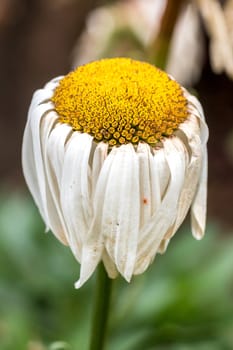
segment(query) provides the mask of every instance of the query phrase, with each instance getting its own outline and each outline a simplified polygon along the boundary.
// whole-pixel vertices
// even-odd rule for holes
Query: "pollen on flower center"
[[[60,122],[70,124],[74,130],[90,134],[96,142],[105,141],[111,146],[129,143],[137,144],[140,140],[154,146],[162,137],[171,135],[188,116],[187,101],[179,84],[170,78],[166,73],[147,63],[125,58],[114,58],[93,62],[79,67],[61,80],[52,97],[56,112],[58,113]]]

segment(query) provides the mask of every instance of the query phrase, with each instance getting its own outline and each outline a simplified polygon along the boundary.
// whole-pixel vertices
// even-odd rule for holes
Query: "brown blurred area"
[[[24,182],[21,167],[21,147],[23,131],[26,120],[28,107],[34,90],[41,87],[51,78],[69,72],[71,65],[71,54],[77,39],[83,28],[88,13],[92,9],[107,1],[92,0],[1,0],[0,7],[0,104],[1,108],[0,125],[1,140],[0,155],[0,173],[1,185],[7,183],[16,186],[24,186]],[[226,150],[226,141],[233,129],[233,82],[224,75],[216,75],[212,73],[207,59],[201,79],[196,88],[205,111],[210,130],[209,151],[209,216],[221,221],[227,225],[233,225],[233,153]]]
[[[103,1],[97,0],[1,0],[0,5],[0,79],[1,83],[0,92],[0,104],[1,108],[0,123],[1,142],[0,153],[0,179],[12,183],[23,183],[21,167],[21,146],[23,130],[26,120],[28,107],[34,90],[41,87],[50,79],[56,76],[65,74],[70,70],[71,62],[71,55],[74,44],[83,28],[88,12]]]
[[[200,81],[195,88],[198,90],[199,97],[204,109],[210,132],[208,146],[209,162],[208,201],[208,217],[220,220],[222,224],[228,228],[233,226],[233,139],[233,81],[228,78],[224,74],[220,75],[213,74],[207,61]]]

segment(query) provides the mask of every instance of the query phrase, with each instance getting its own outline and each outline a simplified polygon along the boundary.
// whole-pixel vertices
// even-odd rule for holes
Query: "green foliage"
[[[200,243],[191,237],[189,226],[185,225],[173,239],[165,255],[156,257],[155,261],[146,273],[133,279],[132,283],[128,284],[119,277],[114,283],[108,339],[106,350],[233,350],[233,303],[232,299],[233,275],[233,239],[223,234],[219,228],[209,225],[205,238]],[[79,290],[75,290],[73,285],[79,274],[79,267],[68,248],[60,244],[51,233],[43,234],[45,228],[31,199],[23,193],[1,193],[0,217],[0,350],[84,350],[88,348],[92,302],[94,287],[94,278]]]

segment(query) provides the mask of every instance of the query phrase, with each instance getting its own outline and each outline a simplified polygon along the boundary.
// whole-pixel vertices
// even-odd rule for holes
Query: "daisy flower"
[[[29,111],[23,141],[22,160],[25,179],[47,228],[64,244],[69,246],[81,267],[79,281],[74,285],[78,288],[91,276],[99,262],[102,261],[110,278],[115,278],[119,273],[129,282],[134,275],[143,273],[152,262],[157,252],[164,252],[171,238],[176,232],[191,207],[191,221],[192,233],[196,239],[201,239],[205,231],[207,172],[207,153],[206,144],[208,136],[208,130],[201,105],[196,98],[178,84],[172,77],[148,63],[136,61],[128,58],[113,58],[93,62],[79,67],[64,77],[55,78],[34,94]]]

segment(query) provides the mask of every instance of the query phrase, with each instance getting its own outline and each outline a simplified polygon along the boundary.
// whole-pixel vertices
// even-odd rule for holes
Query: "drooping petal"
[[[90,193],[90,179],[89,158],[92,141],[91,135],[74,132],[67,143],[64,158],[63,170],[60,188],[61,196],[61,206],[69,234],[69,244],[78,261],[81,261],[82,247],[85,236],[88,230],[91,216]]]
[[[124,276],[126,280],[130,280],[135,265],[139,228],[139,218],[140,202],[138,158],[132,145],[128,144],[113,149],[104,162],[97,184],[94,201],[94,218],[85,243],[84,244],[81,265],[80,279],[75,285],[77,288],[81,286],[94,270],[103,252],[104,244],[110,258],[114,263],[120,273]],[[108,269],[112,269],[112,262]],[[105,264],[108,262],[105,258]]]
[[[40,128],[41,129],[40,134],[41,149],[44,169],[45,186],[46,198],[46,202],[48,213],[48,227],[63,244],[67,245],[68,243],[66,236],[66,231],[65,226],[62,221],[61,222],[62,218],[59,214],[59,206],[56,199],[55,192],[55,188],[56,186],[54,174],[48,160],[48,156],[47,147],[49,138],[54,126],[57,123],[58,117],[55,111],[50,111],[42,118]]]
[[[26,126],[23,144],[23,151],[22,155],[23,167],[26,180],[37,205],[42,216],[48,228],[49,226],[49,215],[47,205],[46,182],[46,178],[43,159],[41,144],[41,121],[46,115],[52,111],[52,106],[49,101],[48,103],[30,108],[28,117],[28,121]],[[32,106],[34,103],[32,101]]]
[[[117,277],[119,273],[116,266],[114,262],[110,257],[106,250],[104,250],[102,256],[102,260],[105,268],[109,277],[114,279],[115,278]]]
[[[29,121],[27,121],[23,137],[22,150],[22,165],[24,177],[36,204],[42,215],[41,200],[41,196],[38,181],[36,169],[35,158],[33,148],[33,140],[31,127]]]
[[[57,124],[51,132],[48,141],[47,149],[49,160],[53,169],[54,175],[59,189],[61,185],[62,176],[64,161],[65,152],[65,148],[66,144],[72,133],[73,132],[71,126],[70,126],[66,124],[57,123]]]
[[[195,115],[200,121],[200,134],[201,140],[203,145],[207,143],[209,134],[209,131],[206,123],[204,114],[203,109],[200,103],[196,97],[188,93],[187,90],[183,89],[185,97],[187,98],[188,102],[188,108],[190,115]]]
[[[137,148],[137,153],[139,164],[139,170],[140,192],[140,208],[141,206],[140,215],[140,227],[144,226],[155,212],[159,206],[161,202],[161,195],[160,182],[164,182],[164,177],[163,179],[161,175],[161,181],[160,180],[160,173],[156,167],[154,163],[154,158],[152,155],[149,145],[140,142]]]
[[[167,190],[170,179],[170,172],[165,155],[164,148],[159,148],[154,150],[154,154],[152,158],[152,162],[150,163],[151,171],[151,181],[153,188],[154,186],[153,196],[155,200],[156,205],[155,210],[152,215],[153,218],[157,215],[157,211],[160,209],[162,201]],[[134,274],[139,274],[147,268],[150,263],[149,259],[137,259],[137,264],[135,269]],[[140,233],[140,246],[143,238]],[[151,218],[147,221],[151,222]]]
[[[152,260],[153,259],[164,236],[174,223],[176,218],[178,207],[178,203],[185,177],[185,155],[183,143],[177,137],[172,137],[172,139],[166,139],[164,142],[164,149],[159,150],[158,152],[164,152],[165,157],[170,170],[170,181],[162,202],[158,210],[148,223],[142,230],[140,233],[141,238],[138,253],[137,262],[137,266],[134,272],[135,274],[142,273]]]
[[[158,253],[163,254],[165,253],[170,242],[170,238],[163,238],[158,248]]]
[[[152,179],[153,182],[157,182],[159,178],[159,189],[157,189],[160,194],[160,204],[166,192],[170,179],[170,171],[165,154],[164,149],[159,148],[154,150],[153,163],[152,165],[153,171],[155,178]]]
[[[91,180],[93,192],[92,190],[92,197],[94,197],[96,185],[98,180],[101,169],[106,158],[108,153],[108,144],[103,142],[97,144],[93,155],[92,166],[92,180]]]
[[[138,240],[140,213],[139,169],[137,156],[132,145],[128,144],[114,149],[112,153],[113,160],[107,184],[103,212],[103,234],[105,238],[105,243],[108,253],[115,263],[120,273],[128,280],[130,280],[132,275],[135,263]]]
[[[171,238],[175,233],[185,218],[193,200],[196,191],[201,169],[202,149],[201,141],[199,135],[200,133],[198,119],[194,116],[190,116],[188,120],[180,125],[176,136],[179,137],[184,144],[184,152],[186,160],[186,173],[184,182],[180,197],[178,203],[178,207],[176,219],[172,229],[168,231],[164,238],[167,242],[162,241],[158,251],[163,254]]]
[[[93,213],[92,218],[89,229],[84,240],[82,250],[80,276],[79,280],[75,284],[75,288],[80,288],[88,279],[92,274],[100,261],[104,252],[105,246],[104,248],[105,239],[103,229],[103,209],[105,200],[107,200],[106,192],[106,188],[109,178],[110,172],[114,158],[112,151],[108,156],[104,162],[97,180],[92,180],[92,184],[96,182],[96,187],[92,188],[93,194],[92,198],[93,204]],[[93,165],[95,162],[95,157],[100,157],[94,154],[93,159]],[[92,177],[96,177],[96,171],[93,172]],[[106,269],[110,270],[112,265],[112,261],[110,266]],[[109,260],[105,259],[104,263],[107,264]],[[99,152],[97,149],[96,147],[96,151]],[[103,149],[105,148],[101,147]]]
[[[48,206],[50,214],[50,225],[51,230],[60,241],[64,244],[68,245],[68,236],[69,234],[65,220],[62,212],[60,198],[60,189],[62,176],[62,172],[64,161],[65,145],[69,136],[72,131],[71,127],[67,125],[58,123],[52,130],[51,129],[49,134],[45,132],[44,136],[42,140],[44,160],[46,174],[47,178],[48,188]],[[46,117],[45,123],[48,119]]]
[[[179,201],[180,206],[176,221],[175,229],[177,229],[182,222],[185,217],[192,202],[197,186],[200,175],[201,170],[202,156],[202,146],[200,136],[200,132],[198,123],[197,118],[191,116],[187,122],[180,125],[179,129],[187,138],[187,144],[185,141],[185,149],[190,150],[190,158],[188,163],[187,168],[184,185]]]
[[[191,216],[192,230],[193,234],[196,239],[201,239],[203,236],[205,230],[206,214],[207,190],[207,181],[208,171],[207,167],[208,163],[207,156],[207,149],[206,145],[208,138],[209,133],[208,128],[205,122],[205,119],[202,107],[199,101],[193,96],[189,94],[187,98],[190,104],[191,103],[193,108],[191,108],[192,113],[200,120],[200,135],[202,146],[202,158],[201,163],[202,168],[195,197],[191,209]]]
[[[203,151],[202,169],[197,189],[193,203],[191,209],[191,223],[193,236],[197,239],[201,239],[203,237],[205,230],[206,220],[207,198],[207,175],[208,177],[207,170],[208,161],[207,158],[207,151],[206,146]]]

